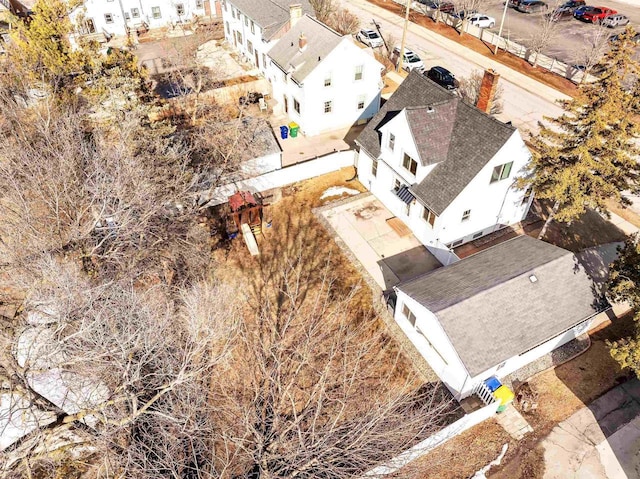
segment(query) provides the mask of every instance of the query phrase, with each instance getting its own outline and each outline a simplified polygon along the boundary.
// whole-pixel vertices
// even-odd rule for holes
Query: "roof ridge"
[[[457,103],[460,99],[459,97],[452,97],[445,100],[443,100],[425,105],[413,106],[404,107],[403,109],[406,110],[422,110],[455,102]]]

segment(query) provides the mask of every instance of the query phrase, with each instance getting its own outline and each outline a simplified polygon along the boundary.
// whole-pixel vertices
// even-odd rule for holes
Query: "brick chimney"
[[[302,5],[300,4],[293,4],[289,6],[290,14],[290,28],[293,28],[298,21],[302,16]]]
[[[487,69],[484,74],[481,85],[476,107],[486,113],[489,113],[493,102],[498,82],[500,75],[492,69]]]
[[[299,51],[302,52],[306,49],[307,44],[307,40],[303,32],[299,36],[299,42],[298,40],[299,47]]]

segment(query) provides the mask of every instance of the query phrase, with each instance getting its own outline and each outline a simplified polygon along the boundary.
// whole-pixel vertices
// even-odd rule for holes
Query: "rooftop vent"
[[[435,111],[435,109],[431,106],[427,106],[426,110],[428,114],[429,113],[434,113]]]
[[[535,274],[533,274],[529,276],[529,279],[531,283],[535,283],[539,280],[538,279]]]

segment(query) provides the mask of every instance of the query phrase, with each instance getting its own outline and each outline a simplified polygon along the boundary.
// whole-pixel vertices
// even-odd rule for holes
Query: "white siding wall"
[[[516,223],[526,216],[531,202],[521,203],[525,193],[513,187],[513,182],[529,160],[529,153],[521,138],[520,134],[516,131],[494,158],[490,161],[436,220],[433,227],[423,219],[424,208],[417,200],[410,205],[410,210],[408,216],[402,201],[392,192],[394,178],[403,178],[407,184],[413,183],[411,174],[402,167],[403,152],[413,153],[412,142],[407,128],[399,128],[404,123],[403,116],[398,116],[382,129],[383,135],[382,139],[381,158],[378,162],[377,177],[373,179],[372,172],[373,159],[361,148],[358,159],[358,175],[361,182],[388,208],[408,225],[416,237],[442,262],[447,264],[448,249],[445,245],[459,240],[470,241],[475,234],[486,235],[496,230],[499,224],[505,225]],[[509,178],[491,184],[490,180],[494,167],[512,161],[513,165]],[[421,181],[431,170],[433,166],[423,167],[418,165],[415,182]],[[387,146],[389,131],[396,131],[396,145],[392,153]],[[472,210],[468,220],[462,221],[464,210]]]
[[[85,0],[84,5],[74,10],[70,16],[73,22],[79,24],[79,18],[92,19],[97,33],[105,32],[115,35],[125,35],[127,25],[133,30],[137,24],[146,23],[151,29],[179,23],[192,21],[195,16],[205,16],[204,1],[194,0]],[[160,18],[154,18],[153,7],[158,7],[160,11]],[[178,5],[183,5],[184,15],[178,16]],[[107,23],[106,15],[111,15],[112,23]],[[214,0],[210,0],[211,8],[214,9]],[[136,9],[139,16],[135,18]],[[130,19],[125,19],[127,14]]]
[[[394,315],[396,322],[436,373],[454,395],[459,399],[459,392],[467,388],[465,382],[470,383],[469,376],[451,343],[436,317],[429,311],[410,297],[398,290],[396,307]],[[416,327],[412,326],[410,322],[403,314],[403,307],[406,304],[416,317]]]
[[[222,8],[222,12],[224,25],[225,38],[229,44],[234,46],[238,52],[242,55],[249,61],[258,67],[262,73],[266,75],[267,69],[265,62],[269,62],[268,58],[266,54],[276,41],[268,41],[262,37],[262,28],[249,17],[238,10],[232,2],[226,1]],[[238,41],[237,31],[241,36],[241,42]]]
[[[374,57],[354,44],[352,38],[345,38],[313,71],[304,81],[301,86],[289,79],[285,79],[282,70],[273,64],[268,75],[273,87],[273,97],[282,110],[285,96],[288,103],[288,116],[301,126],[302,133],[310,136],[350,126],[356,122],[369,120],[379,110],[382,66]],[[356,66],[363,66],[362,80],[355,80]],[[331,101],[331,112],[324,113],[325,101]],[[294,98],[300,103],[300,113],[294,110]],[[357,109],[360,96],[364,101],[364,109]],[[331,86],[323,86],[327,77],[331,77]]]

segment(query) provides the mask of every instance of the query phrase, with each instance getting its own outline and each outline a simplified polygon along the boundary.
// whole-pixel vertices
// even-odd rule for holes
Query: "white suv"
[[[402,68],[408,71],[416,69],[420,71],[424,69],[424,63],[416,53],[409,49],[405,48],[403,58],[402,64]],[[399,56],[400,47],[395,47],[393,53],[396,62]]]
[[[375,48],[379,47],[383,45],[383,40],[377,32],[373,30],[367,29],[361,29],[356,35],[356,39],[361,42],[371,47],[371,48]]]

